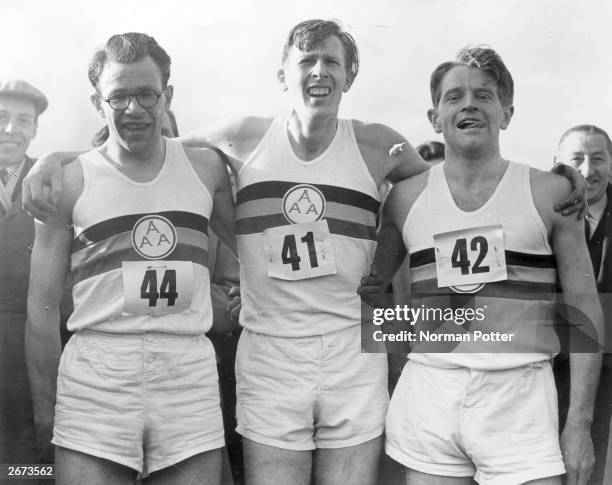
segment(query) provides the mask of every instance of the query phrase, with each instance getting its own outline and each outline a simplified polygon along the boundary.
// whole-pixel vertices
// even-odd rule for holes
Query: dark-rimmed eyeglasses
[[[98,95],[99,99],[109,104],[112,109],[118,111],[123,111],[127,109],[131,102],[132,98],[135,98],[140,106],[145,109],[153,108],[158,103],[159,99],[165,90],[165,87],[160,94],[152,90],[143,90],[137,93],[131,94],[120,94],[112,96],[106,99],[103,98]]]

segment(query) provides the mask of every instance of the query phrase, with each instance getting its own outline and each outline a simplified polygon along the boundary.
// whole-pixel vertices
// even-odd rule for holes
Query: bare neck
[[[508,161],[503,159],[498,153],[498,156],[486,159],[482,158],[474,158],[470,159],[463,157],[459,158],[451,156],[445,160],[444,171],[451,194],[456,205],[462,210],[468,212],[477,210],[486,204],[496,190],[508,166]]]
[[[297,112],[292,112],[288,119],[288,124],[287,128],[290,142],[294,152],[298,158],[307,161],[313,160],[323,153],[331,143],[336,133],[338,120],[336,115],[323,117],[310,117],[298,116]]]
[[[145,149],[137,151],[131,151],[114,141],[109,139],[100,149],[100,153],[114,166],[122,173],[131,179],[137,182],[148,182],[155,178],[161,169],[165,160],[166,148],[166,141],[162,136],[157,141]]]
[[[508,162],[502,158],[498,145],[488,150],[456,150],[452,147],[448,147],[445,155],[445,172],[448,178],[452,178],[457,183],[466,188],[473,186],[479,186],[491,179],[498,179],[505,171]]]

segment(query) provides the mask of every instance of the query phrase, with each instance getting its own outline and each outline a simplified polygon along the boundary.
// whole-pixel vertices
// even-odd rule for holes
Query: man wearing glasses
[[[224,439],[214,349],[205,335],[212,323],[207,251],[209,225],[235,252],[233,203],[228,175],[221,158],[210,150],[190,149],[161,136],[162,117],[169,108],[173,90],[167,83],[170,73],[170,58],[154,39],[144,34],[132,33],[112,36],[94,55],[89,68],[89,77],[95,91],[90,100],[108,125],[110,136],[101,147],[86,153],[65,167],[58,214],[46,224],[37,223],[30,284],[26,349],[33,392],[36,422],[43,441],[52,437],[56,448],[56,476],[58,483],[131,483],[139,472],[146,483],[219,483]],[[66,346],[59,365],[59,307],[66,266],[70,261],[74,282],[74,310],[67,327],[76,333]]]

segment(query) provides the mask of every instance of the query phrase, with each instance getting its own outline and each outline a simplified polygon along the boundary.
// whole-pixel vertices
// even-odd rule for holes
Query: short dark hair
[[[444,77],[452,68],[463,65],[479,69],[494,79],[497,85],[498,95],[501,103],[504,107],[513,105],[514,85],[512,77],[499,54],[491,48],[483,46],[472,48],[464,48],[460,50],[455,61],[444,62],[437,67],[433,72],[430,79],[430,90],[433,106],[436,107],[439,103],[441,95],[441,84]]]
[[[339,22],[331,20],[312,19],[301,22],[292,28],[284,45],[282,56],[283,65],[287,59],[290,48],[294,46],[303,51],[309,50],[316,46],[328,38],[334,36],[338,37],[344,47],[347,72],[351,75],[352,79],[356,78],[359,68],[359,56],[357,46],[353,37],[347,32],[343,28]]]
[[[606,141],[608,153],[611,158],[612,156],[612,142],[607,132],[604,130],[594,125],[588,124],[581,124],[568,129],[561,137],[558,146],[560,147],[565,140],[570,134],[575,132],[587,134],[601,135]]]
[[[88,69],[88,77],[93,87],[96,88],[101,74],[108,59],[127,64],[133,63],[149,57],[156,63],[160,70],[162,79],[162,84],[164,88],[166,87],[170,76],[171,59],[164,49],[158,44],[154,38],[142,33],[129,32],[131,33],[118,34],[111,36],[104,46],[96,50],[93,56]]]
[[[445,156],[445,148],[444,144],[438,141],[428,141],[416,147],[416,150],[419,154],[425,161],[429,161],[444,160]]]

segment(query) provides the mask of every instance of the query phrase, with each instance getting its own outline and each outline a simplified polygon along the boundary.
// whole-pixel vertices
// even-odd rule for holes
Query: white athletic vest
[[[210,330],[212,319],[207,255],[208,239],[208,223],[212,207],[212,198],[187,158],[180,143],[167,139],[164,165],[151,182],[141,183],[133,181],[121,173],[95,149],[79,157],[84,175],[84,189],[73,211],[74,233],[71,259],[73,279],[74,312],[68,322],[68,329],[75,331],[86,329],[116,333],[155,332],[177,334],[198,334]]]
[[[415,202],[404,223],[403,238],[410,255],[412,307],[451,310],[471,308],[479,316],[463,326],[473,339],[476,330],[483,332],[515,333],[514,341],[497,343],[478,341],[436,344],[429,342],[410,354],[409,358],[421,363],[444,368],[465,367],[481,370],[507,369],[550,359],[559,347],[553,328],[553,308],[557,282],[556,264],[546,228],[535,207],[531,191],[528,166],[510,162],[494,193],[482,207],[472,212],[464,212],[455,204],[444,174],[444,163],[431,168],[426,186]],[[505,265],[507,274],[502,280],[468,285],[440,285],[440,279],[462,274],[470,278],[479,277]],[[423,319],[415,326],[420,330],[437,330],[455,332],[463,330],[456,323],[445,318],[436,320],[432,313],[428,319]],[[445,255],[448,273],[435,262],[443,260]],[[496,242],[501,227],[503,244]],[[447,350],[439,353],[426,352],[430,349]]]
[[[298,337],[325,334],[361,324],[360,300],[356,292],[362,277],[368,273],[376,243],[376,220],[379,204],[377,188],[361,156],[355,137],[351,120],[338,120],[336,134],[328,148],[317,159],[307,162],[300,160],[294,153],[288,137],[286,117],[279,117],[274,120],[258,146],[238,174],[237,213],[236,229],[240,262],[242,305],[241,322],[250,331],[277,336]]]

